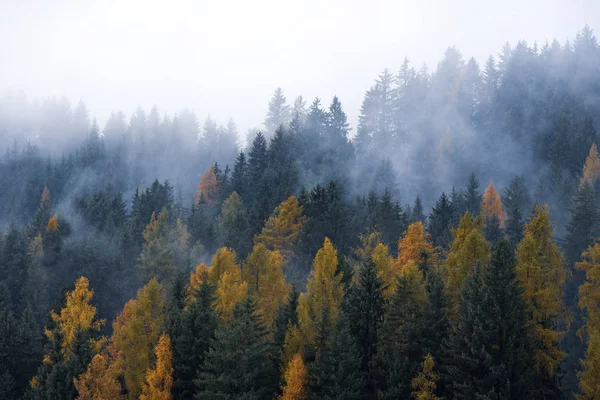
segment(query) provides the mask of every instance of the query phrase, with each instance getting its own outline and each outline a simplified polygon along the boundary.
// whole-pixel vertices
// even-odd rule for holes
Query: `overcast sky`
[[[355,128],[362,97],[377,75],[386,67],[396,71],[406,55],[418,67],[424,63],[433,69],[449,45],[456,45],[466,58],[474,56],[481,64],[490,53],[496,54],[506,40],[514,43],[520,39],[542,44],[547,39],[571,40],[586,23],[600,31],[600,0],[457,0],[451,1],[405,0],[215,0],[128,1],[124,0],[0,0],[0,92],[23,91],[30,99],[65,95],[74,103],[83,98],[91,113],[103,123],[112,110],[121,109],[128,115],[139,106],[149,109],[156,104],[161,112],[174,113],[184,108],[192,108],[202,120],[209,114],[223,125],[231,115],[243,134],[250,128],[261,126],[270,96],[276,87],[282,87],[290,103],[300,93],[309,101],[317,95],[327,104],[337,93]]]

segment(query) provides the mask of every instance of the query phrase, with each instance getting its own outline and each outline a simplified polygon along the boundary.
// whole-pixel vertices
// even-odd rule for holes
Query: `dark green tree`
[[[440,197],[437,201],[429,217],[429,223],[428,230],[431,235],[434,245],[439,246],[447,249],[452,239],[451,226],[454,213],[454,209],[448,197],[444,192]]]

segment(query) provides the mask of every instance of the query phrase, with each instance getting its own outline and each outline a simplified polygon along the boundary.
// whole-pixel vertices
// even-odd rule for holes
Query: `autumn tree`
[[[240,270],[235,252],[231,249],[226,247],[222,247],[217,250],[217,252],[213,255],[208,277],[210,282],[216,285],[226,271],[233,274]]]
[[[198,183],[197,203],[202,196],[208,204],[214,204],[218,202],[220,198],[221,193],[221,183],[220,183],[216,172],[217,172],[214,165],[211,165],[207,171],[203,175]]]
[[[499,194],[496,190],[492,182],[491,181],[489,185],[486,189],[483,196],[483,200],[481,204],[481,210],[480,214],[486,223],[486,225],[488,220],[495,216],[498,220],[501,228],[505,228],[504,227],[506,216],[501,198]]]
[[[160,337],[155,349],[156,359],[156,364],[154,368],[148,370],[146,374],[146,380],[142,387],[142,393],[139,400],[170,400],[173,381],[172,350],[170,338],[165,332]]]
[[[283,271],[284,259],[279,251],[271,251],[266,248],[264,244],[256,244],[248,258],[245,268],[245,278],[248,283],[248,287],[256,299],[258,308],[262,313],[264,320],[265,326],[271,326],[275,317],[278,306],[287,299],[288,294],[290,290],[290,285],[286,283]]]
[[[165,291],[162,285],[154,278],[138,291],[136,299],[131,300],[125,304],[123,311],[118,315],[113,325],[113,332],[109,349],[114,360],[116,371],[123,377],[129,400],[137,399],[141,392],[146,372],[152,365],[154,347],[158,341],[163,329],[165,314]]]
[[[302,400],[306,399],[306,376],[307,374],[305,366],[300,353],[296,353],[292,360],[289,363],[285,371],[285,384],[282,388],[282,393],[281,400]]]
[[[291,196],[278,206],[271,217],[267,221],[260,234],[255,237],[255,242],[265,244],[268,249],[280,251],[287,263],[293,256],[293,251],[298,239],[306,219],[302,214],[302,207],[300,206],[296,197]]]
[[[73,381],[79,395],[76,400],[107,400],[111,399],[120,400],[124,400],[125,396],[121,394],[122,389],[108,355],[100,353],[94,356],[86,371]]]
[[[359,271],[364,264],[372,262],[376,268],[376,272],[383,285],[385,297],[389,297],[394,293],[398,271],[394,269],[394,259],[389,253],[388,247],[382,243],[380,233],[374,232],[367,235],[360,235],[361,247],[354,252],[359,260],[355,269]]]
[[[232,249],[223,247],[216,252],[212,259],[212,264],[208,273],[208,281],[216,286],[216,293],[215,308],[219,314],[223,321],[228,321],[231,316],[235,304],[240,301],[247,295],[248,289],[248,284],[242,278],[242,272],[237,262],[237,258],[235,253]]]
[[[323,337],[322,332],[331,332],[335,327],[338,319],[340,306],[344,292],[342,281],[343,274],[337,272],[338,261],[337,252],[330,240],[326,238],[322,248],[317,252],[307,285],[306,293],[301,293],[298,312],[301,330],[310,344],[320,347],[327,341],[327,337]]]
[[[420,220],[409,225],[403,235],[398,242],[398,256],[395,261],[394,266],[397,272],[402,271],[411,261],[417,265],[425,261],[432,265],[437,262],[438,254],[431,241],[431,235],[425,231],[424,225]]]
[[[585,182],[593,186],[600,176],[600,157],[598,153],[597,147],[595,143],[593,143],[590,148],[588,156],[587,156],[583,170],[583,175],[582,182]]]
[[[434,371],[435,363],[431,355],[427,354],[424,359],[422,369],[416,377],[412,379],[411,386],[413,390],[412,395],[415,400],[437,400],[441,399],[436,394],[438,376]]]
[[[582,260],[576,264],[576,268],[585,273],[585,279],[579,289],[579,307],[586,312],[586,323],[579,333],[587,344],[587,349],[585,358],[582,362],[583,370],[579,374],[579,382],[580,388],[583,393],[577,398],[584,399],[596,399],[600,390],[600,292],[600,243],[596,243],[588,248],[582,255]]]
[[[561,328],[566,318],[563,303],[563,288],[567,275],[564,265],[564,259],[552,238],[553,229],[551,225],[547,207],[536,205],[533,214],[524,229],[524,237],[517,247],[517,276],[523,289],[523,296],[527,306],[528,320],[534,335],[534,362],[536,371],[543,376],[551,378],[565,355],[558,345],[562,336]]]
[[[460,294],[463,282],[466,276],[470,274],[476,261],[480,261],[482,265],[486,266],[490,259],[490,248],[483,235],[483,222],[481,217],[473,217],[467,212],[461,219],[459,226],[453,229],[452,232],[454,239],[452,243],[444,265],[447,278],[447,285],[449,296],[454,307],[457,307],[460,299]]]

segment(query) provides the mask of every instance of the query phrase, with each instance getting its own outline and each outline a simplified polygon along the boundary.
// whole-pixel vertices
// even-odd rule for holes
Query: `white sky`
[[[600,32],[600,0],[367,0],[219,0],[213,1],[93,0],[0,0],[0,94],[9,90],[22,91],[31,99],[66,95],[73,104],[82,98],[93,116],[97,116],[102,125],[112,110],[121,109],[128,115],[140,105],[148,110],[156,103],[162,112],[174,113],[184,108],[192,108],[202,121],[208,114],[224,125],[233,116],[243,135],[249,128],[262,126],[269,98],[276,87],[282,87],[290,103],[300,93],[310,102],[317,95],[328,105],[334,93],[339,96],[354,127],[363,95],[378,74],[386,67],[396,71],[406,55],[418,67],[424,62],[433,69],[449,45],[456,45],[466,58],[474,56],[481,64],[490,53],[497,54],[505,41],[515,42],[520,39],[541,44],[547,39],[571,40],[586,23]]]

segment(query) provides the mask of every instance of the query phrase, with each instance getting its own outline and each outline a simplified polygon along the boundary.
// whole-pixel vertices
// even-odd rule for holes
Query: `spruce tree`
[[[236,304],[229,324],[219,326],[215,332],[215,338],[210,341],[210,347],[204,358],[204,362],[195,381],[196,389],[195,399],[225,399],[238,398],[264,400],[272,399],[278,387],[279,377],[272,360],[272,348],[265,338],[265,328],[261,323],[255,304],[250,296]]]
[[[465,211],[467,211],[472,215],[476,216],[479,215],[481,205],[483,197],[479,189],[480,184],[474,172],[470,174],[464,193]]]
[[[437,201],[429,217],[429,225],[428,229],[433,241],[434,245],[444,248],[448,248],[452,238],[451,229],[454,213],[454,209],[448,197],[444,192]]]

